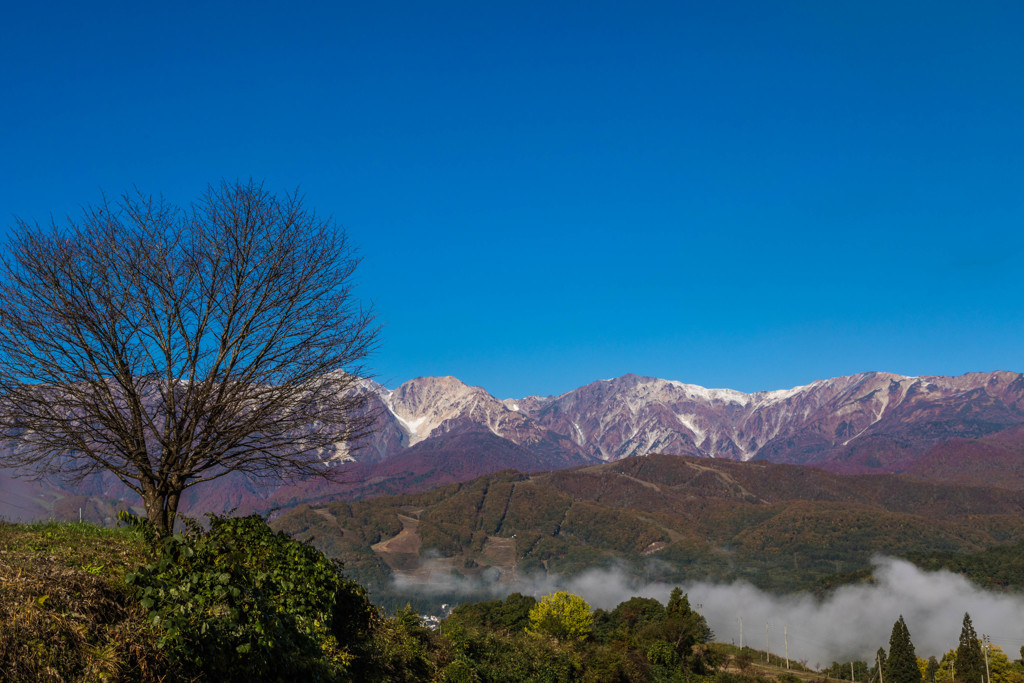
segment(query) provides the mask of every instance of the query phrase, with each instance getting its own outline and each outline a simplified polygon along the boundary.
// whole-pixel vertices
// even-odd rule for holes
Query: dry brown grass
[[[54,523],[19,525],[0,523],[0,679],[7,681],[158,681],[166,679],[167,663],[155,646],[156,638],[143,609],[135,603],[123,582],[124,574],[145,561],[142,541],[133,531],[104,529],[87,524]]]

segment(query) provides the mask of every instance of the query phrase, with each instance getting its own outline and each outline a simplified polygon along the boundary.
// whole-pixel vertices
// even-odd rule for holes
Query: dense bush
[[[261,517],[230,518],[211,516],[208,531],[191,522],[184,533],[153,540],[156,560],[125,577],[143,607],[149,611],[150,620],[163,631],[159,644],[187,669],[212,680],[341,680],[352,663],[353,655],[346,645],[366,639],[374,614],[360,586],[342,578],[339,565],[311,546],[272,531]]]
[[[464,604],[455,608],[447,619],[448,629],[453,628],[457,625],[466,628],[483,628],[496,631],[521,632],[529,626],[529,614],[537,603],[535,598],[517,593],[512,593],[503,600],[491,600]]]
[[[441,670],[441,680],[455,682],[485,681],[497,683],[518,683],[522,681],[530,681],[558,683],[581,680],[584,666],[582,652],[570,644],[532,637],[522,632],[514,633],[455,628],[446,630],[444,634],[453,647],[453,659]]]

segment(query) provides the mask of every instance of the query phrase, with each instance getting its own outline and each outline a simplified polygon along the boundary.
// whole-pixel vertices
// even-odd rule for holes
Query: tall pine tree
[[[898,620],[893,627],[889,645],[889,651],[886,664],[886,683],[921,683],[922,679],[921,672],[918,667],[915,649],[910,637],[909,631],[901,614]]]
[[[965,613],[962,629],[956,654],[956,678],[963,683],[984,683],[985,666],[980,642],[972,624],[969,614]]]

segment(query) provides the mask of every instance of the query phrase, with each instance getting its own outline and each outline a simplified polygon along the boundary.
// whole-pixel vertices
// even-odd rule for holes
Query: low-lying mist
[[[741,619],[743,645],[763,650],[767,647],[774,654],[784,656],[787,635],[789,658],[819,668],[835,661],[872,660],[879,646],[887,649],[893,623],[903,615],[919,657],[937,656],[957,646],[964,613],[970,613],[975,629],[1015,658],[1024,640],[1024,594],[986,592],[959,575],[947,571],[927,572],[904,560],[878,556],[873,560],[875,583],[841,586],[822,600],[808,594],[772,595],[744,582],[725,584],[698,582],[681,585],[694,609],[702,612],[719,641],[741,644]],[[398,576],[394,589],[407,593],[465,594],[471,600],[491,599],[515,592],[539,596],[558,590],[568,590],[585,598],[592,606],[609,609],[634,596],[650,597],[666,603],[674,584],[642,584],[623,569],[601,569],[566,578],[550,575],[521,577],[517,583],[499,583],[467,579],[451,574],[436,576],[428,583],[417,583]]]

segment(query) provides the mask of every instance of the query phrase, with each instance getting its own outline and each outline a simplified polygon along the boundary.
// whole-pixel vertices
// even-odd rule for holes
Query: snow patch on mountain
[[[696,423],[696,416],[691,414],[677,414],[676,416],[681,424],[694,435],[694,442],[699,443],[704,439],[707,432]]]
[[[594,382],[557,396],[496,399],[480,387],[468,386],[452,376],[416,378],[390,391],[376,384],[375,393],[386,409],[371,452],[378,460],[393,457],[399,450],[450,433],[483,430],[547,456],[609,460],[655,452],[744,460],[760,457],[779,462],[814,463],[852,454],[874,469],[873,453],[887,443],[900,444],[890,458],[910,457],[937,440],[960,435],[973,438],[1005,426],[1024,423],[1024,375],[1009,372],[975,373],[958,377],[907,377],[890,373],[870,372],[851,376],[820,380],[787,389],[746,393],[729,389],[711,389],[678,381],[631,375]],[[868,450],[857,451],[858,444],[870,438]]]
[[[392,412],[404,430],[410,437],[410,446],[415,443],[421,441],[429,435],[429,429],[424,434],[422,428],[428,419],[426,415],[415,418],[405,419],[396,413]]]

